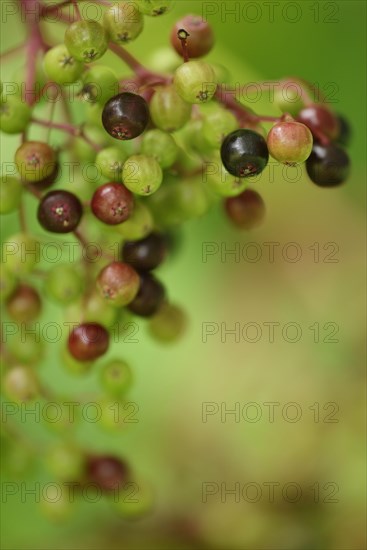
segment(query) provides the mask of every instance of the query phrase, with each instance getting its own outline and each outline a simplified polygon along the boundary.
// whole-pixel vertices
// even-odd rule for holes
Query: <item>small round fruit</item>
[[[2,263],[0,273],[0,301],[2,302],[9,298],[15,290],[17,285],[17,281],[14,273],[4,268],[4,266]]]
[[[194,104],[204,103],[211,100],[215,93],[217,86],[215,79],[215,72],[209,64],[203,61],[194,60],[184,63],[175,71],[174,78],[174,85],[177,92],[184,101]]]
[[[121,45],[125,44],[137,38],[142,32],[144,25],[144,18],[142,14],[132,2],[122,2],[111,6],[105,11],[103,22],[104,22],[104,26],[107,30],[111,41]]]
[[[178,34],[180,30],[184,30],[188,33],[187,44],[188,55],[190,59],[201,57],[209,53],[214,44],[214,34],[212,28],[209,23],[200,16],[190,14],[192,15],[187,15],[174,24],[171,33],[171,43],[178,54],[182,56],[183,52],[182,48],[182,44]]]
[[[172,9],[174,5],[174,0],[135,0],[135,4],[136,4],[140,12],[145,15],[152,16],[158,16],[162,15],[166,13]]]
[[[84,73],[82,78],[83,86],[80,95],[83,99],[91,103],[96,103],[105,104],[106,101],[118,93],[119,87],[118,79],[114,71],[107,66],[101,65],[94,65]]]
[[[7,343],[10,354],[20,363],[25,365],[32,364],[39,364],[43,356],[45,349],[45,340],[39,336],[38,331],[31,331],[27,332],[26,327],[25,330],[20,330],[17,333],[9,335]]]
[[[4,133],[11,134],[17,134],[23,132],[28,126],[32,113],[32,108],[19,97],[15,96],[9,96],[5,98],[3,96],[0,100],[0,128]]]
[[[110,395],[117,398],[121,397],[130,387],[132,383],[132,373],[128,364],[124,361],[120,359],[114,359],[105,364],[102,368],[100,375],[101,384],[104,390]]]
[[[46,451],[45,461],[49,471],[59,480],[70,482],[76,482],[82,477],[84,468],[84,457],[81,451],[70,444],[63,443],[54,446]]]
[[[290,165],[304,162],[310,155],[312,150],[313,140],[312,134],[308,127],[301,123],[294,121],[281,121],[273,126],[270,131],[267,138],[267,144],[270,155],[277,161]]]
[[[208,166],[207,173],[203,173],[203,180],[206,185],[206,188],[211,191],[217,196],[226,197],[231,197],[236,196],[243,192],[247,185],[247,181],[245,178],[235,177],[227,171],[220,160],[220,158],[214,157],[210,164]]]
[[[19,207],[21,199],[22,191],[22,187],[21,183],[17,178],[9,176],[2,175],[0,179],[0,215],[11,213]]]
[[[149,273],[140,273],[140,283],[139,290],[135,298],[128,306],[129,310],[136,315],[143,317],[150,317],[158,311],[164,301],[165,295],[165,290],[163,286],[154,276]]]
[[[107,456],[90,456],[87,461],[87,476],[89,481],[99,486],[102,491],[113,491],[119,488],[128,480],[130,473],[128,465],[123,461],[117,457],[105,455]]]
[[[78,376],[84,375],[90,371],[93,365],[93,361],[81,361],[76,359],[70,354],[69,350],[65,348],[62,352],[61,359],[61,364],[64,369],[70,374]]]
[[[158,311],[149,321],[149,332],[157,341],[168,343],[176,341],[181,337],[187,326],[187,319],[186,315],[182,309],[175,305],[164,302]]]
[[[103,176],[111,181],[119,181],[121,178],[123,165],[127,158],[127,153],[123,150],[117,147],[109,147],[101,150],[97,155],[95,162],[96,166],[100,169]]]
[[[347,153],[337,145],[331,144],[327,146],[323,146],[316,143],[313,148],[312,152],[306,163],[307,172],[312,182],[321,187],[333,187],[341,184],[348,178],[350,170],[350,162]]]
[[[157,191],[161,184],[163,179],[163,173],[159,164],[155,158],[144,155],[133,155],[124,163],[122,175],[122,180],[125,186],[132,192],[138,195],[147,196],[152,194]]]
[[[36,398],[39,392],[39,387],[37,378],[34,370],[26,366],[19,365],[10,368],[4,375],[3,384],[4,391],[9,398],[19,402],[30,401]]]
[[[141,153],[144,155],[150,156],[155,158],[161,167],[163,169],[171,167],[175,162],[177,158],[179,150],[178,146],[174,138],[170,134],[159,129],[154,129],[146,132],[143,137],[141,145]]]
[[[165,237],[161,234],[157,233],[152,233],[143,239],[136,241],[128,241],[123,244],[122,251],[122,260],[135,268],[138,271],[149,271],[154,269],[160,265],[166,257],[167,249],[167,245]]]
[[[43,60],[44,66],[44,70],[48,79],[60,85],[65,85],[73,83],[81,76],[84,67],[83,63],[72,56],[64,44],[60,44],[55,46],[46,52]]]
[[[28,187],[31,189],[35,190],[37,192],[45,190],[49,188],[55,184],[58,180],[61,174],[60,169],[60,164],[57,160],[53,171],[51,174],[44,178],[39,181],[28,183]]]
[[[154,224],[153,216],[147,206],[141,202],[137,201],[136,200],[133,211],[129,219],[122,224],[116,226],[116,229],[123,238],[129,240],[137,240],[145,237],[153,230]]]
[[[183,127],[190,119],[192,109],[192,105],[186,102],[180,97],[175,89],[172,85],[159,87],[155,92],[150,103],[150,114],[155,125],[160,129],[167,132],[173,132]]]
[[[14,293],[12,294],[7,303],[7,311],[10,317],[20,323],[26,323],[31,321],[38,317],[41,311],[41,299],[37,291],[31,286],[22,284],[18,286]]]
[[[339,124],[340,132],[337,141],[340,145],[347,146],[348,146],[351,139],[352,130],[349,122],[345,116],[338,114],[337,116]]]
[[[226,135],[238,128],[238,122],[233,113],[228,110],[221,108],[219,108],[205,116],[202,128],[202,134],[198,137],[204,138],[206,143],[214,148],[219,149]]]
[[[9,236],[3,244],[3,261],[7,270],[12,272],[17,276],[23,276],[29,274],[40,261],[40,243],[33,237],[25,233],[20,233]]]
[[[68,233],[74,231],[78,225],[82,216],[83,211],[81,203],[75,195],[67,191],[61,190],[49,192],[42,198],[38,208],[38,221],[45,230],[55,233]]]
[[[340,128],[338,119],[326,106],[315,104],[304,108],[298,113],[297,120],[307,126],[315,135],[317,140],[317,133],[320,132],[333,140],[337,138],[340,132]]]
[[[48,144],[36,141],[29,141],[22,144],[17,150],[15,154],[15,162],[22,179],[27,182],[38,182],[48,177],[54,172],[57,160],[55,152]]]
[[[281,81],[275,89],[274,94],[274,102],[277,106],[283,113],[287,113],[296,117],[300,111],[304,106],[304,102],[302,98],[304,85],[302,83],[295,80],[290,81],[286,80],[285,81]]]
[[[68,348],[71,355],[80,362],[94,360],[105,354],[107,352],[109,345],[109,335],[107,330],[101,325],[97,323],[82,323],[71,331],[68,341]]]
[[[149,121],[149,111],[148,104],[142,96],[128,92],[123,92],[109,99],[104,107],[102,114],[102,122],[105,129],[110,135],[116,139],[123,140],[128,140],[133,139],[143,133],[146,128]]]
[[[128,219],[133,209],[134,204],[133,197],[129,190],[122,184],[111,182],[103,185],[97,188],[92,198],[91,207],[93,214],[102,222],[109,225],[116,225],[122,223]]]
[[[227,215],[231,222],[237,227],[241,229],[249,230],[261,224],[265,216],[265,205],[263,200],[259,194],[253,190],[247,189],[240,194],[240,195],[226,199],[224,204]]]
[[[95,61],[103,56],[107,49],[108,45],[108,36],[106,30],[97,21],[87,20],[81,20],[73,23],[68,27],[65,33],[65,44],[68,50],[75,59],[87,63]]]
[[[48,271],[45,281],[45,288],[47,296],[59,303],[66,304],[72,303],[81,293],[83,289],[83,279],[77,268],[72,265],[66,264],[57,264]]]
[[[221,158],[224,166],[229,173],[237,177],[249,177],[261,173],[267,164],[269,156],[268,150],[266,142],[262,136],[254,131],[249,129],[241,129],[233,132],[226,137],[223,142],[221,148]]]
[[[97,280],[97,286],[102,296],[112,305],[118,307],[124,306],[128,304],[134,299],[138,292],[139,288],[139,277],[137,273],[130,265],[120,262],[112,262],[100,271]]]

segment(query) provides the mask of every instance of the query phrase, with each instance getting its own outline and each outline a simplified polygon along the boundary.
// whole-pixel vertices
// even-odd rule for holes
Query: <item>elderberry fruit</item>
[[[37,318],[41,310],[41,300],[37,291],[31,286],[22,284],[18,286],[14,293],[9,298],[6,305],[9,316],[16,321],[20,323],[27,323]]]
[[[135,4],[136,4],[140,12],[145,15],[152,16],[159,16],[164,14],[171,10],[174,5],[174,0],[135,0]]]
[[[190,59],[201,57],[209,53],[214,44],[214,35],[210,24],[201,17],[197,15],[186,15],[173,26],[171,33],[171,43],[178,54],[182,56],[183,52],[182,43],[178,35],[180,30],[184,30],[188,34],[187,39],[187,51]]]
[[[55,233],[68,233],[74,231],[79,224],[83,211],[82,206],[78,198],[73,194],[67,191],[61,190],[48,192],[41,200],[38,209],[37,217],[39,222],[45,230]]]
[[[97,21],[91,20],[81,20],[73,23],[66,30],[64,39],[66,47],[73,57],[77,60],[87,63],[95,61],[103,56],[107,49],[108,45],[108,36],[106,30]]]
[[[269,132],[267,139],[267,145],[271,156],[278,161],[290,165],[304,162],[309,156],[312,150],[313,140],[312,133],[306,125],[292,120],[288,121],[282,121],[274,125]]]
[[[48,50],[43,59],[45,73],[50,80],[60,85],[65,85],[73,83],[81,76],[84,67],[83,63],[72,56],[64,44],[60,44]]]
[[[345,181],[348,177],[350,169],[350,162],[347,153],[339,146],[332,144],[325,146],[319,144],[315,144],[311,154],[306,163],[307,172],[312,182],[321,187],[331,187],[339,185]]]
[[[57,159],[55,151],[46,143],[35,141],[29,141],[22,144],[17,150],[15,154],[15,161],[17,168],[22,180],[26,182],[40,182],[52,175],[55,169]]]
[[[83,323],[73,329],[69,336],[68,343],[68,349],[71,355],[77,360],[82,362],[95,360],[107,352],[109,345],[109,335],[107,330],[101,325],[97,323]]]
[[[318,133],[321,133],[333,140],[339,137],[340,128],[338,118],[332,113],[330,109],[323,105],[314,104],[306,107],[298,113],[297,120],[308,126],[310,130],[314,133],[316,138]]]
[[[128,92],[124,92],[115,96],[108,100],[103,109],[102,116],[102,122],[105,129],[110,135],[116,139],[123,140],[129,140],[135,138],[143,133],[149,121],[149,111],[147,103],[142,96]]]
[[[132,2],[122,2],[121,3],[112,5],[105,11],[103,22],[111,40],[117,44],[123,45],[137,38],[142,32],[144,25],[144,18],[142,14]]]
[[[239,129],[229,134],[224,140],[221,147],[221,158],[224,166],[229,173],[237,177],[243,178],[253,176],[262,172],[268,162],[269,154],[266,142],[262,136],[253,130],[247,129]]]
[[[176,69],[173,82],[177,92],[184,101],[193,104],[198,104],[210,101],[213,97],[217,87],[215,73],[211,66],[206,62],[199,60],[194,60],[182,64],[181,66]]]
[[[120,262],[112,262],[101,270],[97,279],[97,287],[102,297],[106,299],[112,305],[118,307],[124,306],[130,303],[135,297],[139,289],[139,277],[136,271],[128,264]]]
[[[127,464],[118,458],[106,455],[108,456],[92,456],[87,459],[87,473],[88,481],[98,485],[102,491],[112,491],[117,489],[127,481],[130,473]]]
[[[145,238],[137,241],[128,241],[123,244],[122,251],[122,257],[123,261],[134,267],[138,271],[149,271],[158,267],[163,261],[166,255],[167,249],[166,239],[162,234],[156,233],[152,233]]]
[[[91,207],[93,214],[104,223],[110,225],[116,225],[121,223],[128,219],[133,209],[133,197],[130,191],[122,184],[111,182],[98,187],[92,198]]]
[[[151,274],[142,272],[140,275],[140,284],[138,293],[132,302],[128,305],[128,309],[137,316],[146,317],[150,317],[158,311],[164,300],[165,296],[165,290],[162,284]]]
[[[227,215],[231,222],[237,227],[241,229],[249,230],[261,224],[265,215],[265,205],[263,200],[259,194],[255,191],[250,189],[245,189],[239,196],[227,198],[224,204]]]

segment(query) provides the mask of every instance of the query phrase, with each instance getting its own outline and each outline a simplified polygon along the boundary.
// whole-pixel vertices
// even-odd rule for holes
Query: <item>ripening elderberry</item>
[[[345,181],[349,175],[350,165],[349,157],[345,151],[337,145],[331,144],[324,146],[315,143],[311,154],[306,163],[307,172],[312,182],[321,187],[331,187],[339,185]]]
[[[229,134],[224,140],[221,147],[221,158],[224,166],[229,173],[237,177],[249,177],[261,173],[267,164],[269,156],[267,145],[263,137],[255,131],[248,129],[239,129]]]
[[[37,214],[38,220],[42,227],[48,231],[55,233],[68,233],[74,231],[78,225],[82,216],[83,211],[81,203],[76,195],[64,190],[50,191],[42,198],[38,208],[38,212]]]
[[[105,130],[113,137],[120,140],[129,140],[135,138],[144,132],[149,120],[149,109],[147,103],[144,98],[139,95],[128,92],[124,92],[115,96],[108,100],[103,109],[102,116],[102,122]]]

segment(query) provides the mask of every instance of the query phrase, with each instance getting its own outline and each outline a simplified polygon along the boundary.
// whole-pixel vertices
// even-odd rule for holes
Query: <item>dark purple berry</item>
[[[308,126],[316,139],[319,132],[323,134],[331,139],[335,139],[338,137],[340,129],[338,119],[326,106],[314,104],[304,108],[298,113],[297,120]]]
[[[311,154],[306,163],[307,172],[312,182],[321,187],[331,187],[339,185],[345,181],[348,177],[350,169],[350,163],[348,155],[343,149],[336,145],[332,144],[325,146],[315,144]]]
[[[106,353],[109,346],[109,335],[106,329],[101,325],[97,323],[83,323],[73,329],[69,336],[68,347],[70,354],[77,360],[82,362],[94,360]]]
[[[265,140],[261,135],[254,131],[249,129],[239,129],[227,135],[222,144],[221,149],[221,158],[224,166],[229,173],[237,177],[249,177],[261,173],[267,164],[269,156],[267,145]]]
[[[137,316],[146,317],[150,317],[158,311],[162,304],[165,298],[165,290],[163,286],[154,276],[149,273],[144,273],[140,273],[140,285],[138,293],[133,301],[128,305],[128,309]]]
[[[75,195],[67,191],[61,190],[49,192],[42,198],[38,208],[38,220],[42,227],[48,231],[56,233],[68,233],[74,231],[79,224],[83,211],[81,203]]]
[[[121,140],[130,140],[142,134],[146,127],[149,121],[149,110],[148,105],[144,98],[139,95],[128,92],[124,92],[112,97],[105,105],[102,114],[102,122],[105,129],[112,137]]]
[[[166,238],[162,235],[158,233],[152,233],[145,238],[137,241],[124,242],[122,249],[122,255],[123,261],[131,265],[138,271],[149,271],[154,269],[162,263],[166,255],[167,249],[167,245]]]

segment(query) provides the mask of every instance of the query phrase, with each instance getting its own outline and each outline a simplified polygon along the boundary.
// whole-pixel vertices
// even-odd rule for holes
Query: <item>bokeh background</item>
[[[186,336],[176,345],[164,347],[151,340],[141,322],[138,343],[121,344],[110,352],[122,354],[132,365],[136,380],[128,399],[139,404],[138,422],[119,433],[107,433],[95,426],[82,426],[78,433],[80,444],[95,450],[115,452],[128,460],[142,479],[148,480],[156,493],[153,513],[134,523],[120,518],[103,501],[95,504],[79,502],[64,523],[49,521],[31,496],[22,502],[19,495],[8,499],[2,508],[2,545],[3,549],[165,548],[362,550],[365,546],[365,297],[366,3],[361,1],[312,2],[276,2],[273,20],[269,19],[269,2],[177,1],[175,10],[160,19],[147,19],[144,34],[128,48],[143,61],[152,64],[151,52],[167,45],[171,24],[184,13],[206,13],[218,40],[209,58],[228,67],[234,83],[277,80],[285,76],[300,76],[334,93],[335,109],[348,117],[354,130],[350,153],[354,169],[348,183],[337,189],[319,189],[303,177],[296,182],[286,181],[278,170],[272,182],[267,173],[253,185],[266,200],[267,218],[263,226],[250,234],[232,230],[218,205],[206,217],[186,224],[178,254],[159,270],[172,299],[186,308],[190,321]],[[86,378],[74,377],[62,368],[58,346],[49,346],[45,360],[38,367],[40,376],[49,387],[73,395],[98,388],[98,374],[92,371]],[[203,322],[231,328],[236,324],[258,323],[262,329],[260,340],[253,343],[221,336],[221,331],[202,342]],[[251,241],[261,248],[262,257],[257,263],[215,254],[202,261],[205,243],[242,248]],[[3,480],[31,483],[51,481],[41,464],[31,464],[25,449],[17,472],[4,466]],[[202,421],[203,404],[210,402],[229,409],[255,402],[263,414],[257,423],[216,413]],[[268,341],[266,322],[297,323],[303,331],[300,341],[290,344],[276,330],[273,344]],[[17,16],[2,25],[2,51],[19,43],[24,30]],[[241,497],[239,502],[221,487],[231,488],[257,482],[264,492],[257,503]],[[23,434],[45,446],[61,436],[49,435],[31,420],[19,426]],[[1,162],[11,162],[19,140],[1,135]],[[302,253],[301,260],[293,264],[280,253],[289,242],[298,243]],[[286,420],[281,412],[284,404],[296,402],[303,415],[297,423]],[[302,488],[302,499],[293,503],[281,494],[286,483],[296,483]],[[247,102],[258,113],[277,114],[265,92],[257,103]],[[17,230],[17,215],[2,218],[3,238]],[[338,325],[337,342],[325,342],[325,322]],[[266,242],[279,242],[274,263],[268,262]],[[336,262],[323,262],[331,249],[322,248],[328,243],[337,243]],[[218,492],[203,500],[204,483],[217,484]],[[61,319],[57,308],[47,307],[42,319]],[[274,422],[269,422],[267,402],[278,402]],[[276,483],[274,503],[269,501],[265,483]],[[16,61],[3,67],[2,80],[10,79]],[[316,344],[310,326],[319,322],[321,341]],[[36,203],[31,197],[27,205],[27,218],[33,217]],[[314,260],[313,243],[320,243],[320,262]],[[320,406],[320,422],[315,422],[315,402]],[[62,37],[62,31],[52,27],[52,38]],[[121,63],[111,55],[111,64],[122,69]],[[315,483],[320,487],[320,500],[315,499]],[[301,17],[294,23],[295,11],[293,3]]]

